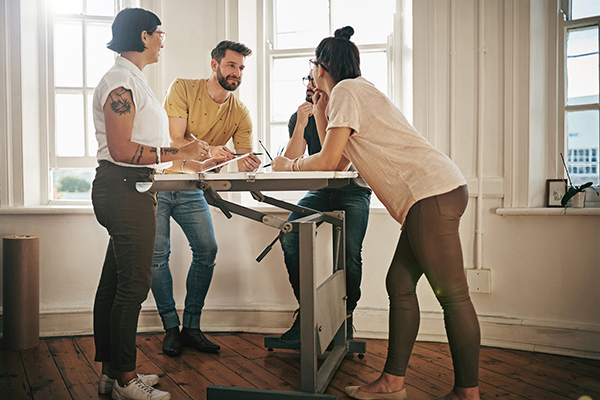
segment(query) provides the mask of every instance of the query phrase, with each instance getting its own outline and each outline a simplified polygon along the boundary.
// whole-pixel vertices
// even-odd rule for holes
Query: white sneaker
[[[171,395],[167,392],[158,390],[146,384],[139,378],[135,378],[122,387],[117,380],[113,386],[111,396],[113,400],[171,400]]]
[[[111,379],[107,374],[102,374],[99,380],[98,385],[98,394],[110,394],[115,383],[116,379]],[[158,375],[151,374],[145,375],[137,374],[138,378],[147,385],[151,386],[155,386],[159,381]]]

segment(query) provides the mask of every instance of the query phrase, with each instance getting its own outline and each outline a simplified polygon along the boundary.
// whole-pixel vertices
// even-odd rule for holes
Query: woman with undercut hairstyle
[[[166,32],[162,31],[160,19],[150,11],[138,8],[127,8],[118,13],[112,25],[112,39],[107,47],[119,54],[114,64],[102,78],[94,91],[93,102],[93,116],[98,144],[98,165],[92,188],[92,201],[97,220],[109,232],[109,241],[94,304],[94,336],[96,352],[95,361],[102,362],[102,373],[98,385],[99,394],[111,394],[113,399],[121,400],[154,399],[169,400],[170,393],[152,388],[158,383],[158,375],[137,375],[136,370],[136,332],[141,305],[150,290],[155,231],[156,198],[154,193],[141,193],[136,190],[136,182],[151,181],[156,170],[168,167],[171,161],[183,159],[200,159],[208,155],[208,144],[197,140],[179,148],[169,146],[168,118],[161,103],[152,92],[142,71],[144,67],[158,61]]]

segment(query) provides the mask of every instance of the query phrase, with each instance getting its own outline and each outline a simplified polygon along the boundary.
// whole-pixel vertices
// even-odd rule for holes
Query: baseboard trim
[[[600,359],[600,326],[570,324],[567,328],[561,323],[545,321],[492,316],[479,316],[482,336],[482,345],[496,347],[595,359]],[[205,309],[202,318],[202,329],[209,332],[231,332],[282,333],[290,326],[293,318],[293,310],[248,310],[226,309]],[[55,337],[93,334],[92,311],[80,311],[45,312],[40,314],[40,337]],[[388,339],[388,311],[379,309],[357,309],[354,315],[355,337]],[[447,342],[442,313],[434,312],[422,312],[420,329],[417,341]],[[142,309],[138,325],[138,332],[163,332],[163,326],[156,310]],[[0,327],[2,327],[2,317],[0,317]]]

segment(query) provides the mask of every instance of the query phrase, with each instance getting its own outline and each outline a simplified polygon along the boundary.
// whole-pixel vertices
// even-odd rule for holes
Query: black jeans
[[[468,201],[467,186],[461,186],[453,191],[421,200],[412,206],[406,218],[395,254],[387,275],[386,284],[390,300],[389,333],[389,347],[387,361],[383,371],[398,376],[405,376],[410,355],[417,336],[420,321],[419,308],[416,292],[416,285],[421,276],[425,275],[443,309],[445,325],[453,361],[456,387],[466,388],[478,386],[478,366],[480,342],[480,332],[478,320],[469,295],[464,269],[459,233],[459,223]]]
[[[92,200],[96,217],[99,223],[107,229],[110,237],[101,276],[94,303],[94,335],[96,351],[95,362],[111,362],[111,367],[120,372],[134,371],[136,366],[136,337],[138,320],[142,302],[146,299],[150,289],[156,221],[156,198],[154,193],[139,193],[135,187],[136,182],[152,180],[154,170],[149,168],[124,167],[105,161],[101,161],[96,173],[92,188]]]

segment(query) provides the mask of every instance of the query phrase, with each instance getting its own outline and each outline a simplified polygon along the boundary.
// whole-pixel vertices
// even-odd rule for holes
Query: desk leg
[[[301,350],[301,392],[317,393],[317,326],[315,309],[316,305],[315,262],[315,242],[316,224],[313,222],[301,222],[299,225],[299,256],[300,302]]]

